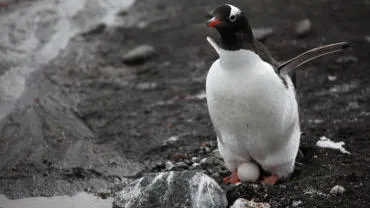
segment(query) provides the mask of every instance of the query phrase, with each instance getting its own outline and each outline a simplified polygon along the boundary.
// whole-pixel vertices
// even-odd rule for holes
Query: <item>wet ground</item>
[[[204,27],[208,12],[224,1],[188,1],[150,0],[137,2],[130,11],[121,13],[124,27],[102,27],[94,31],[75,37],[56,59],[28,79],[29,87],[20,99],[18,108],[1,122],[0,192],[11,198],[42,195],[46,196],[68,194],[84,190],[95,193],[113,193],[126,181],[148,172],[162,170],[166,160],[182,159],[199,154],[200,142],[216,140],[207,112],[205,99],[196,97],[204,91],[205,79],[208,68],[217,57],[204,38],[208,35],[217,38],[216,32]],[[261,1],[231,1],[246,10],[252,27],[271,27],[275,30],[274,34],[266,39],[265,44],[277,59],[284,60],[313,47],[332,42],[349,41],[352,45],[347,51],[319,59],[301,68],[297,73],[299,102],[302,110],[301,119],[303,135],[301,148],[304,155],[300,158],[303,165],[289,180],[272,187],[245,185],[238,187],[225,186],[230,202],[239,197],[268,202],[274,207],[286,207],[301,201],[301,207],[370,207],[369,189],[370,113],[369,101],[370,96],[369,45],[370,28],[367,23],[370,12],[370,1],[320,0],[301,2],[283,0]],[[158,56],[140,65],[129,66],[122,63],[122,55],[130,49],[142,44],[150,44],[156,48]],[[334,150],[320,149],[314,145],[321,135],[336,141],[345,141],[347,150],[353,154],[346,155]],[[304,18],[310,19],[314,27],[308,36],[298,39],[293,31],[294,24]],[[336,185],[342,185],[346,190],[342,195],[330,195],[329,190]],[[209,173],[219,171],[219,166],[206,168]],[[219,181],[226,173],[212,175]],[[177,136],[177,141],[165,142],[171,136]]]

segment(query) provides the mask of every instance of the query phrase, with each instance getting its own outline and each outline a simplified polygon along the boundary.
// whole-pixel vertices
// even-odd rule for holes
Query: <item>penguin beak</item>
[[[207,26],[211,27],[215,27],[221,23],[221,21],[217,19],[214,17],[207,22]]]

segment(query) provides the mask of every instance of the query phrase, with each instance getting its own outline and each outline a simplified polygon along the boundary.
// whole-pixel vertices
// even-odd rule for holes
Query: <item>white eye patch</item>
[[[227,4],[231,9],[229,18],[233,16],[236,16],[240,14],[241,12],[242,11],[238,8],[232,5],[228,4]]]

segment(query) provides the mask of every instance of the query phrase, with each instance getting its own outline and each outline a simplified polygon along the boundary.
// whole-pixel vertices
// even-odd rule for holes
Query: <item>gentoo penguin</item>
[[[258,166],[272,175],[262,180],[267,183],[274,184],[280,179],[286,178],[293,172],[295,161],[299,146],[301,133],[300,128],[299,115],[295,89],[288,72],[305,63],[320,56],[342,50],[349,45],[345,42],[331,44],[310,50],[288,61],[280,63],[273,59],[263,45],[254,39],[251,29],[243,11],[233,5],[227,4],[216,8],[213,12],[213,18],[208,21],[207,25],[216,29],[221,37],[220,47],[210,37],[206,38],[219,54],[219,58],[212,65],[208,73],[206,83],[206,94],[209,113],[217,135],[218,147],[226,166],[233,173],[224,179],[225,182],[236,183],[240,181],[256,181],[260,175]]]

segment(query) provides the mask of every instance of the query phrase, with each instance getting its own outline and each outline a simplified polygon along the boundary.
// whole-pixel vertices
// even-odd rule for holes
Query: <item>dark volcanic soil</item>
[[[85,190],[97,192],[103,187],[114,187],[116,178],[124,179],[137,177],[146,172],[163,169],[163,163],[176,153],[188,155],[198,151],[200,142],[216,140],[209,118],[205,100],[191,97],[204,91],[207,71],[213,61],[218,57],[206,41],[207,34],[217,39],[217,34],[205,26],[208,11],[225,1],[197,1],[147,0],[138,2],[123,18],[130,27],[102,29],[76,37],[65,51],[50,64],[33,76],[35,80],[42,80],[41,84],[31,86],[38,89],[36,100],[30,95],[23,98],[23,104],[3,122],[0,137],[3,141],[0,145],[1,151],[0,192],[14,198],[36,195],[64,194]],[[351,47],[343,53],[324,57],[302,67],[297,73],[299,102],[302,110],[301,120],[303,133],[301,145],[303,166],[289,180],[270,187],[247,184],[237,187],[226,186],[230,202],[240,197],[268,202],[274,207],[292,206],[293,201],[302,201],[301,207],[370,207],[369,187],[370,117],[370,41],[370,27],[368,23],[370,15],[370,2],[366,0],[351,1],[343,0],[320,0],[304,1],[274,0],[256,1],[229,1],[245,10],[253,27],[272,27],[276,32],[264,42],[278,60],[284,60],[313,47],[339,41],[350,41]],[[127,66],[122,63],[122,55],[130,49],[141,44],[152,44],[159,52],[156,57],[138,66]],[[345,155],[336,150],[320,149],[314,145],[321,135],[336,141],[346,141],[345,147],[353,154]],[[37,146],[25,147],[15,150],[19,144],[7,140],[6,135],[20,135],[44,136]],[[313,31],[305,38],[297,39],[292,30],[295,22],[308,17],[313,23]],[[24,115],[32,116],[34,112],[41,117],[49,117],[37,121],[19,133],[22,125],[26,125],[27,120],[22,119]],[[329,190],[336,185],[342,185],[346,190],[343,195],[330,195]],[[168,145],[162,143],[170,137],[180,135],[179,140]],[[354,61],[339,61],[341,56],[356,57]],[[75,126],[69,121],[74,119],[79,119],[78,130],[72,130]],[[52,89],[59,95],[43,93],[44,88]],[[53,105],[58,111],[43,107],[49,102]],[[133,164],[126,169],[120,168],[120,164]],[[148,26],[141,28],[136,26],[140,21]],[[37,132],[33,129],[41,127],[45,131]],[[336,80],[329,80],[329,76],[335,76]],[[41,183],[45,188],[35,188]],[[53,188],[57,184],[64,188]],[[58,136],[63,129],[63,137]],[[216,180],[220,181],[222,174]]]

